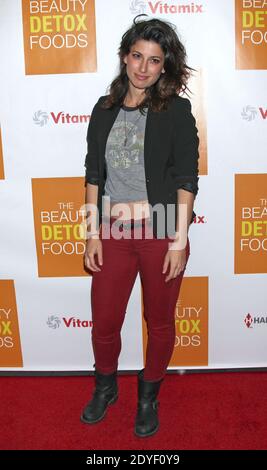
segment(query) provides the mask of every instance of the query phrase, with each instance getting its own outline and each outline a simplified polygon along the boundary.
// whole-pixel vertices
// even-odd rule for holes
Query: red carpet
[[[134,437],[133,428],[136,406],[136,376],[130,375],[119,376],[120,397],[116,403],[110,407],[104,420],[94,425],[85,425],[79,421],[81,410],[90,397],[93,386],[93,377],[76,376],[68,377],[0,377],[1,395],[0,420],[0,449],[53,449],[77,449],[86,450],[113,449],[144,450],[223,449],[267,449],[267,372],[247,372],[190,374],[186,375],[168,375],[162,385],[159,400],[160,428],[156,435],[146,438]]]

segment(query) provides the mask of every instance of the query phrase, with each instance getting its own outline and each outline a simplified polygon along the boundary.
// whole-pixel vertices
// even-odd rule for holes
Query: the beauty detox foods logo
[[[267,69],[267,0],[235,0],[236,30],[236,69]]]
[[[86,232],[85,215],[80,209],[84,202],[84,178],[80,177],[68,178],[36,178],[32,179],[32,191],[35,231],[38,266],[38,274],[40,277],[69,276],[83,276],[87,275],[83,268],[83,256],[85,249],[85,238]]]
[[[174,350],[169,365],[174,367],[179,366],[208,365],[208,277],[184,277],[182,283],[179,296],[174,313],[175,324],[176,328],[176,336]],[[144,320],[144,305],[142,301],[143,315],[143,343],[144,361],[147,344],[147,331],[146,324]]]
[[[237,174],[235,177],[235,273],[267,273],[267,200],[266,196],[267,178],[267,174]]]
[[[18,322],[16,301],[14,284],[14,280],[0,280],[0,367],[22,367],[23,365],[19,329]]]
[[[58,74],[71,73],[96,72],[96,47],[95,24],[95,0],[22,0],[25,62],[26,75],[45,74]]]

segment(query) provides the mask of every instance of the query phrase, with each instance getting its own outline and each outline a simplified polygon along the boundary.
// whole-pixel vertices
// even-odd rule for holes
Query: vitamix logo
[[[167,14],[194,14],[203,13],[203,6],[204,5],[192,2],[185,3],[175,2],[166,3],[168,2],[156,1],[156,2],[140,0],[130,0],[130,10],[133,15],[142,14],[146,13],[150,15]]]
[[[60,327],[61,322],[60,318],[54,315],[53,315],[49,317],[48,318],[48,319],[46,323],[47,323],[48,327],[52,329],[56,329]]]
[[[247,327],[248,328],[252,328],[256,326],[264,325],[267,326],[267,316],[253,316],[249,313],[245,316],[244,322]]]
[[[144,14],[146,9],[146,2],[142,0],[132,0],[130,3],[130,10],[133,15]]]
[[[47,112],[40,110],[36,111],[33,116],[33,121],[35,125],[42,127],[47,124],[49,120],[54,124],[58,125],[59,124],[73,124],[88,123],[90,119],[90,115],[72,115],[69,113],[65,113],[61,111],[56,113],[54,112],[47,113]]]
[[[249,122],[257,118],[258,117],[264,120],[266,119],[267,121],[267,109],[265,109],[261,107],[258,108],[250,105],[246,105],[242,110],[241,115],[242,119],[247,121]]]
[[[50,317],[49,315],[47,322],[46,322],[49,328],[53,329],[57,329],[61,326],[63,326],[67,328],[91,328],[93,324],[93,322],[89,320],[81,320],[77,318],[73,317],[62,317],[62,320],[59,316],[55,315],[51,315]]]

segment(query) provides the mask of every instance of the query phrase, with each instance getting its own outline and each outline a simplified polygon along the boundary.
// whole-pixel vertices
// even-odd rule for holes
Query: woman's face
[[[126,71],[130,82],[134,87],[142,89],[149,87],[157,81],[161,74],[165,72],[163,65],[164,65],[164,54],[159,44],[153,41],[139,40],[131,47],[129,54],[124,57],[124,62],[126,65]]]

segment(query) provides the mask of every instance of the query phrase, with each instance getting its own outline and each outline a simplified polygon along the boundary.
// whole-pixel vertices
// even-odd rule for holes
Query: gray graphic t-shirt
[[[147,196],[144,165],[144,140],[147,112],[147,108],[143,116],[138,109],[123,106],[120,110],[107,139],[106,150],[105,156],[107,169],[107,177],[105,187],[105,195],[110,197],[111,202],[126,202],[143,200],[147,200]]]

